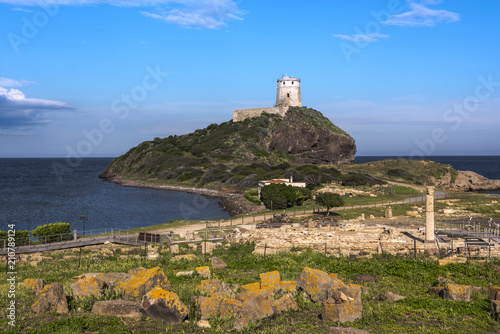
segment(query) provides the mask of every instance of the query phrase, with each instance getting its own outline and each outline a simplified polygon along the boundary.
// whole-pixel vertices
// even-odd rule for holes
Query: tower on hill
[[[277,92],[276,107],[288,107],[293,106],[302,107],[300,84],[301,80],[293,77],[288,77],[286,74],[284,77],[277,80]]]
[[[276,114],[284,117],[287,112],[289,107],[302,107],[300,84],[301,80],[297,78],[285,76],[277,80],[278,84],[277,89],[276,107],[259,108],[236,110],[233,113],[233,122],[238,122],[250,118],[257,117],[263,114],[263,113]]]

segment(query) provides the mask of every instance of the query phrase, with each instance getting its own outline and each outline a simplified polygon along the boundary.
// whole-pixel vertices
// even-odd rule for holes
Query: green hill
[[[296,164],[343,164],[354,163],[356,150],[354,139],[316,110],[305,108],[291,107],[285,116],[265,114],[239,122],[230,121],[219,124],[212,124],[207,127],[182,136],[170,136],[163,139],[159,138],[144,142],[113,161],[100,177],[107,179],[117,177],[133,179],[152,180],[169,183],[205,184],[211,182],[238,182],[250,174],[255,173],[265,176],[262,171],[270,166],[289,167]],[[228,180],[236,175],[236,180]],[[234,173],[234,168],[239,169]]]

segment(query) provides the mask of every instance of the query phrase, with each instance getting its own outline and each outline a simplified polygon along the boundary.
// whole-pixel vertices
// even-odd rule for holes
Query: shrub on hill
[[[36,228],[31,232],[33,236],[41,240],[45,240],[45,237],[47,237],[47,242],[55,242],[61,240],[61,234],[63,235],[62,240],[69,240],[73,237],[70,235],[71,231],[70,223],[58,222],[51,224],[41,225]]]

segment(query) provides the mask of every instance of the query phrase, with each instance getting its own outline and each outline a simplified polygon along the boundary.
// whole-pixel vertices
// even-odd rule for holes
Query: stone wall
[[[242,121],[248,118],[250,118],[257,117],[261,115],[265,112],[271,114],[277,114],[283,117],[285,114],[285,109],[281,107],[270,107],[268,108],[261,108],[247,109],[235,110],[233,113],[233,122],[237,122]]]

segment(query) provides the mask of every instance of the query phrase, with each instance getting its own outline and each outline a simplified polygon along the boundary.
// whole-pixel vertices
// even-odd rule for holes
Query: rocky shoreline
[[[163,190],[167,190],[198,194],[199,195],[208,197],[219,198],[220,200],[217,204],[220,206],[232,216],[255,213],[260,210],[258,207],[247,203],[246,199],[240,194],[220,191],[211,189],[186,187],[169,185],[162,185],[151,183],[147,183],[136,180],[129,180],[115,176],[113,177],[102,178],[107,181],[112,182],[125,187],[145,188]]]

